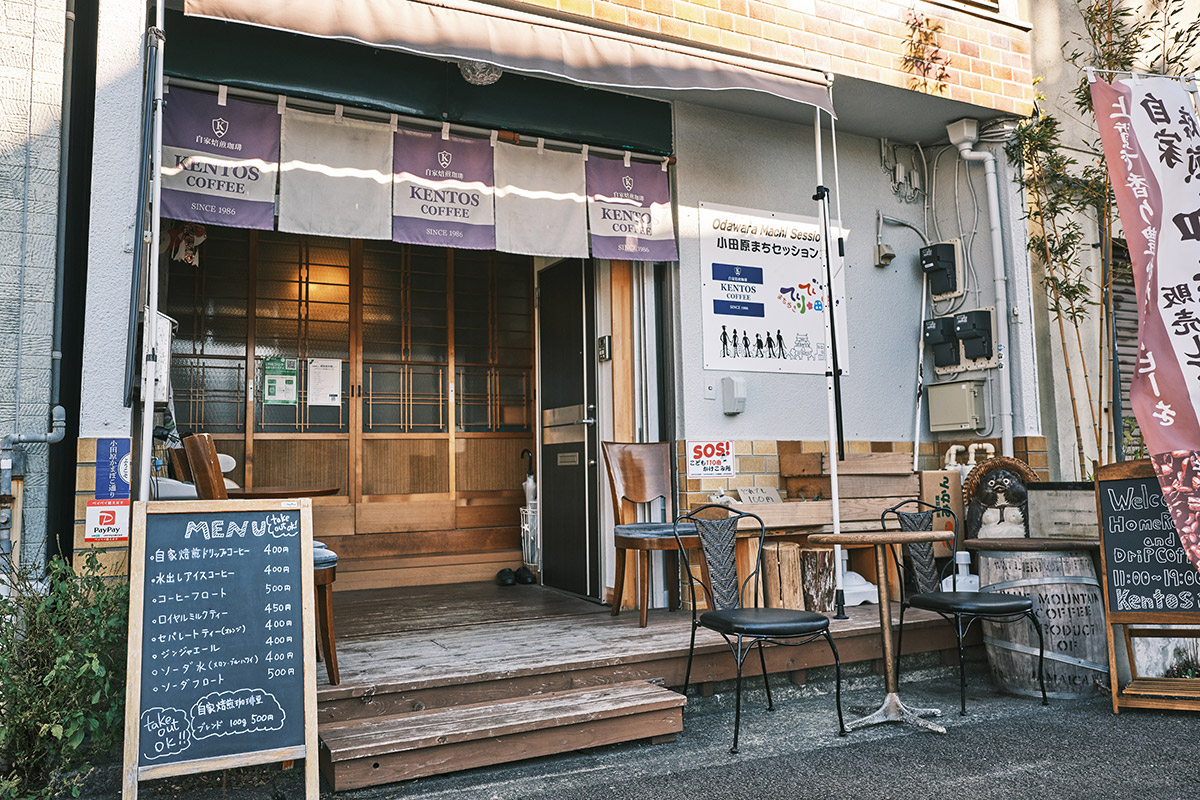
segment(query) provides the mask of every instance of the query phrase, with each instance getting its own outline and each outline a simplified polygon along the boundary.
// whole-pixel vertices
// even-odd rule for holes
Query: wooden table
[[[850,730],[873,725],[894,722],[910,724],[944,734],[946,729],[923,718],[929,716],[940,716],[940,709],[910,708],[904,705],[898,695],[895,658],[893,653],[889,583],[885,578],[877,581],[887,694],[880,708],[868,716],[846,723],[846,729]],[[918,531],[876,530],[835,534],[821,533],[809,535],[809,541],[818,544],[871,544],[875,550],[877,575],[887,576],[886,549],[891,545],[954,540],[953,531]]]
[[[246,489],[227,489],[228,499],[283,499],[307,497],[319,497],[336,495],[340,487],[320,487],[316,488],[294,487],[254,487]]]

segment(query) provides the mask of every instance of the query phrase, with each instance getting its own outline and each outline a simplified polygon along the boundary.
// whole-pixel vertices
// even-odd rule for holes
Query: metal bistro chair
[[[762,519],[751,513],[731,514],[726,506],[705,505],[676,519],[676,537],[689,587],[693,619],[683,695],[688,694],[697,628],[703,627],[721,634],[735,658],[737,671],[734,739],[731,753],[738,753],[743,663],[751,649],[757,646],[768,703],[768,711],[774,711],[762,643],[799,646],[823,637],[830,647],[835,664],[835,691],[840,735],[846,734],[841,705],[840,659],[829,630],[830,620],[822,614],[801,610],[758,607],[762,547],[766,531]],[[754,570],[739,585],[736,560],[736,542],[738,526],[742,519],[751,519],[758,525]],[[694,526],[700,543],[703,579],[692,575],[687,552],[693,547],[680,532],[685,522]],[[696,606],[695,583],[704,589],[708,610],[698,614]],[[711,513],[716,508],[730,515],[717,519],[709,519],[697,515]],[[744,597],[748,591],[753,599],[753,607],[746,607]]]
[[[934,563],[933,542],[905,545],[916,593],[909,594],[905,572],[896,546],[892,545],[892,556],[896,563],[901,589],[901,599],[896,654],[896,672],[898,681],[905,609],[914,607],[932,611],[953,622],[957,643],[960,679],[960,715],[966,715],[966,683],[963,641],[972,624],[979,619],[1000,623],[1011,623],[1027,617],[1037,633],[1039,644],[1038,667],[1043,706],[1048,704],[1043,674],[1044,644],[1041,626],[1032,608],[1032,600],[1024,596],[998,592],[958,591],[956,577],[952,578],[952,591],[942,591],[939,575]],[[932,530],[934,515],[938,513],[949,515],[953,522],[955,536],[950,566],[953,570],[958,546],[958,518],[951,509],[918,500],[907,500],[885,510],[881,515],[881,526],[886,527],[889,515],[899,524],[900,529],[909,531]],[[905,506],[915,506],[921,510],[901,511]]]

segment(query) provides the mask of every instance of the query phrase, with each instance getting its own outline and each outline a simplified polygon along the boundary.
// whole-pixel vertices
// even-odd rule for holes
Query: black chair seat
[[[777,608],[742,608],[705,612],[699,618],[699,625],[721,633],[785,638],[803,636],[818,633],[829,628],[829,619],[821,614],[800,610]]]
[[[1022,596],[991,592],[929,592],[910,596],[907,601],[910,606],[938,612],[951,613],[963,613],[977,615],[996,615],[1019,614],[1032,610],[1032,600]]]
[[[674,541],[675,524],[671,522],[645,522],[643,523],[634,523],[614,526],[614,534],[621,537],[650,539],[659,538],[666,538]],[[686,536],[696,535],[695,525],[690,523],[680,523],[678,529],[680,534]]]

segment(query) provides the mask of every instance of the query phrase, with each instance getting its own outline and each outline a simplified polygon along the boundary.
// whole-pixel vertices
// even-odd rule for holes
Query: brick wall
[[[886,0],[784,0],[778,3],[767,0],[522,0],[528,4],[622,26],[652,34],[788,64],[799,65],[892,86],[911,88],[911,75],[902,70],[902,58],[909,28],[904,21],[910,6],[943,25],[937,44],[950,60],[944,97],[1022,115],[1031,113],[1033,98],[1030,36],[1028,26],[983,11],[952,8],[953,3],[890,2]]]
[[[781,486],[779,471],[779,443],[773,440],[734,440],[734,476],[726,478],[687,478],[686,441],[677,442],[677,466],[681,509],[696,508],[708,502],[708,496],[723,490],[732,496],[737,489],[748,487],[772,487],[780,490],[780,494],[786,498],[786,492]],[[1030,465],[1040,480],[1049,480],[1046,441],[1045,437],[1015,437],[1014,442],[1014,457]],[[946,453],[950,446],[957,444],[967,445],[979,443],[992,444],[997,455],[1001,452],[999,439],[965,439],[921,443],[918,465],[921,470],[934,470],[943,468]],[[885,453],[912,453],[912,443],[901,441],[846,441],[845,448],[846,454]],[[806,453],[825,453],[829,449],[826,441],[801,441],[800,451]],[[965,453],[958,461],[966,463]]]
[[[65,6],[63,0],[3,0],[0,4],[0,435],[13,432],[44,433],[48,431],[50,360],[53,316]],[[23,507],[23,564],[45,556],[48,450],[45,444],[24,447],[27,455]]]

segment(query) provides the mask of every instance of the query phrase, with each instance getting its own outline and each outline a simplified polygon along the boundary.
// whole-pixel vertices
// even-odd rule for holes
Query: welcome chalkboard
[[[1109,612],[1145,613],[1200,610],[1200,572],[1192,566],[1185,553],[1156,478],[1146,477],[1101,482],[1097,491],[1107,580],[1109,586],[1108,607]]]
[[[1200,710],[1200,680],[1139,675],[1131,642],[1143,638],[1197,638],[1195,629],[1161,627],[1200,624],[1200,572],[1192,566],[1183,548],[1149,458],[1096,467],[1096,505],[1100,532],[1109,659],[1109,682],[1114,714],[1122,708],[1167,708]],[[1116,628],[1123,628],[1125,667],[1129,680],[1122,686],[1117,665]]]
[[[126,739],[126,774],[136,779],[303,757],[315,743],[315,670],[313,666],[311,500],[295,499],[141,504],[135,513],[135,545],[133,557]]]

